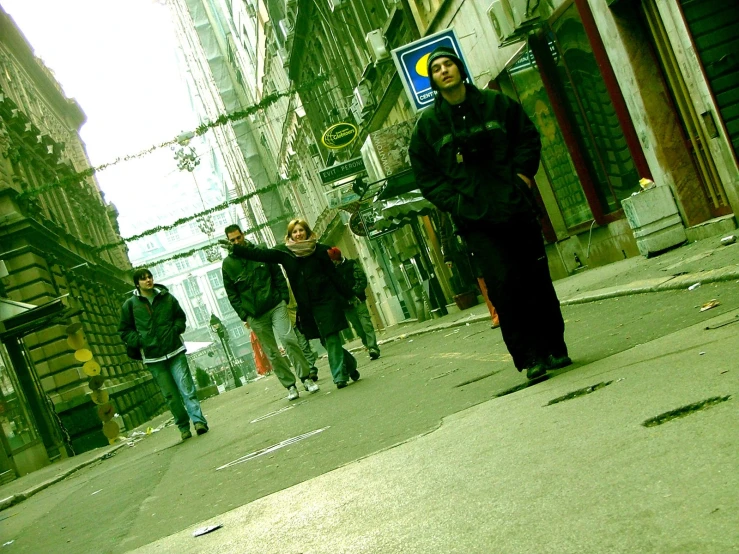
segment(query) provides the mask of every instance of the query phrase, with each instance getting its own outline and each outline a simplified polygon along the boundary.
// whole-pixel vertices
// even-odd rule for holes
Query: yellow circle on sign
[[[101,366],[94,360],[89,360],[83,364],[82,368],[84,373],[89,376],[92,377],[99,375],[101,371]]]
[[[120,429],[118,425],[115,421],[112,420],[107,422],[103,426],[103,433],[109,440],[115,439],[119,435]]]
[[[76,350],[74,354],[75,359],[81,362],[86,362],[94,358],[92,353],[89,349],[83,348],[82,349]]]
[[[99,389],[91,393],[91,398],[94,404],[101,405],[107,403],[109,399],[109,393],[103,389]]]
[[[428,60],[430,53],[421,57],[418,61],[415,68],[418,75],[424,77],[428,77]]]

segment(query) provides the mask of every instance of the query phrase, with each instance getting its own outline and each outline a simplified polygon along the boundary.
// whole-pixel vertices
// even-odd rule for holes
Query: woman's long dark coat
[[[250,244],[233,246],[233,256],[269,263],[281,264],[285,270],[298,305],[297,312],[297,326],[307,338],[324,338],[349,327],[344,314],[345,299],[352,299],[355,295],[341,280],[333,263],[327,254],[328,246],[317,243],[314,253],[304,257],[297,257],[284,245],[268,248]]]

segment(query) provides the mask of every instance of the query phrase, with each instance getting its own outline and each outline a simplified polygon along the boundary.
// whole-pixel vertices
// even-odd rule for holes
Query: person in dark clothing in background
[[[311,367],[302,350],[292,326],[287,308],[289,294],[286,278],[278,266],[236,257],[230,253],[222,263],[223,281],[230,303],[241,320],[247,323],[254,332],[275,373],[283,386],[288,390],[288,400],[296,400],[299,396],[296,386],[296,379],[277,345],[277,337],[285,349],[286,353],[306,391],[313,393],[319,391],[319,386],[309,376]],[[243,245],[245,241],[243,233],[238,225],[233,224],[225,228],[226,237],[231,244]]]
[[[467,82],[467,70],[455,51],[447,47],[438,47],[428,57],[427,68],[432,89],[437,92],[434,104],[421,113],[411,137],[409,155],[416,180],[425,198],[451,215],[460,235],[464,238],[483,275],[492,302],[498,313],[503,338],[518,371],[526,370],[528,379],[542,378],[548,370],[563,367],[571,363],[564,338],[564,323],[550,275],[538,218],[538,210],[531,187],[539,165],[541,145],[539,134],[519,104],[499,92],[479,89]]]
[[[185,348],[181,335],[186,330],[186,316],[176,298],[170,294],[165,286],[156,284],[149,269],[143,268],[134,271],[133,280],[137,290],[122,305],[119,335],[134,358],[142,360],[152,374],[164,397],[184,440],[191,438],[190,419],[198,435],[206,434],[209,429],[202,412],[186,357]]]
[[[376,334],[366,302],[365,290],[368,285],[366,274],[357,260],[344,258],[341,251],[338,247],[333,247],[328,250],[328,255],[332,260],[345,284],[354,292],[355,298],[349,300],[345,312],[347,319],[354,329],[367,349],[371,360],[377,360],[380,356],[380,351],[377,342]]]

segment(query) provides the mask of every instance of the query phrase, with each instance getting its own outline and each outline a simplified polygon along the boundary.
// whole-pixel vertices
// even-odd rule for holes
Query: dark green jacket
[[[236,258],[231,254],[224,260],[222,265],[223,281],[230,303],[242,321],[246,321],[248,317],[258,317],[272,309],[282,301],[289,304],[289,294],[286,280],[280,268],[273,264]]]
[[[367,297],[365,291],[368,285],[366,274],[357,260],[344,258],[342,262],[336,266],[338,272],[341,278],[348,288],[352,290],[357,298],[362,302],[365,302]]]
[[[409,148],[409,156],[416,180],[423,195],[440,209],[450,213],[461,232],[472,222],[503,223],[517,218],[536,215],[536,206],[533,195],[518,173],[533,178],[539,166],[541,143],[539,133],[519,104],[498,91],[480,90],[468,83],[466,99],[462,106],[453,107],[439,95],[433,105],[422,112],[413,131]]]
[[[165,286],[158,284],[154,286],[158,291],[152,304],[136,290],[131,297],[126,300],[122,306],[120,322],[118,331],[121,338],[128,347],[136,349],[143,349],[144,361],[155,360],[166,356],[183,347],[181,335],[186,330],[186,316],[178,301],[168,290]]]
[[[243,259],[256,260],[272,264],[281,264],[285,270],[297,303],[297,326],[308,339],[323,338],[346,329],[348,325],[344,312],[346,301],[354,297],[353,292],[343,283],[327,253],[328,246],[318,243],[313,254],[303,257],[297,257],[284,245],[268,248],[248,244],[244,246],[237,245],[233,247],[233,256]]]

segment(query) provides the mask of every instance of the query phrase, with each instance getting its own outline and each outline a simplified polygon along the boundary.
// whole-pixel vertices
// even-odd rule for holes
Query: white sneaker
[[[312,379],[307,379],[304,381],[304,385],[307,392],[313,393],[318,392],[320,389],[319,385],[311,380]]]
[[[288,388],[288,395],[287,399],[291,401],[292,400],[299,398],[299,394],[297,389],[294,385]]]

